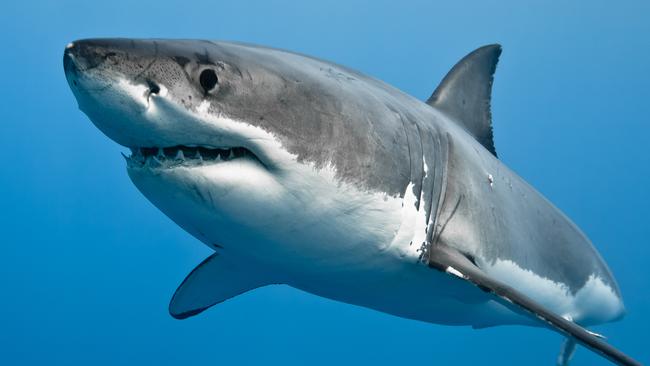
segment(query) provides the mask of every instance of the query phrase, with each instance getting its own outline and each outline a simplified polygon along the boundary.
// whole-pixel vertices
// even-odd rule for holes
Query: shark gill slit
[[[460,203],[460,197],[448,219],[444,223],[443,225],[440,225],[440,220],[442,217],[442,213],[447,203],[447,194],[446,190],[447,186],[448,170],[449,159],[452,146],[450,134],[446,133],[444,134],[439,134],[440,138],[440,150],[442,173],[440,180],[440,193],[438,197],[439,201],[437,205],[436,221],[432,235],[431,245],[436,245],[444,228],[455,213]]]
[[[414,180],[412,164],[412,158],[411,145],[408,132],[405,123],[404,119],[403,119],[401,114],[397,113],[397,115],[401,122],[406,140],[407,149],[408,153],[409,161],[409,176],[411,183]],[[416,209],[419,209],[420,203],[420,196],[416,194]]]
[[[420,175],[417,181],[419,182],[417,192],[418,203],[417,210],[419,211],[421,205],[423,200],[423,195],[425,175],[425,160],[424,151],[422,143],[421,131],[417,123],[411,123],[415,128],[414,130],[417,134],[417,143],[419,143],[419,149],[417,153],[420,158],[420,165],[419,169]]]
[[[428,222],[428,227],[426,241],[427,248],[424,252],[429,254],[431,245],[436,245],[437,239],[439,235],[438,230],[442,211],[446,201],[446,190],[448,169],[449,151],[449,143],[450,137],[446,134],[442,134],[436,127],[430,134],[431,141],[434,147],[434,173],[433,178],[430,214],[431,218]]]

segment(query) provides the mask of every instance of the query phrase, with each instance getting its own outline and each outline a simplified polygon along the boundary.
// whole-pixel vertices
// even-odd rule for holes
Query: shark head
[[[238,153],[259,162],[257,155],[264,156],[268,164],[278,158],[269,143],[270,136],[264,122],[265,114],[269,113],[259,95],[255,95],[256,83],[266,84],[273,90],[272,74],[265,70],[255,70],[261,75],[243,74],[233,57],[224,52],[217,53],[218,47],[206,42],[203,49],[192,42],[172,42],[119,40],[84,40],[69,44],[64,55],[66,77],[81,109],[102,132],[121,145],[134,149],[134,155],[129,168],[136,168],[138,159],[142,168],[147,162],[154,167],[167,163],[164,168],[172,168],[168,154],[172,151],[189,160],[204,153],[207,166]],[[253,76],[266,79],[253,81]]]
[[[380,89],[388,87],[342,67],[285,51],[235,43],[173,40],[96,39],[77,41],[68,45],[64,53],[64,67],[67,80],[81,109],[102,132],[119,144],[131,149],[132,154],[126,158],[129,177],[143,194],[175,222],[213,248],[252,252],[264,257],[264,248],[301,246],[318,241],[347,241],[353,246],[372,241],[390,243],[399,224],[399,199],[408,184],[408,172],[401,172],[408,163],[408,146],[399,143],[403,136],[384,125],[378,114],[386,114],[387,104],[367,89],[368,79]],[[386,134],[396,142],[386,147]],[[367,111],[376,105],[377,118]]]

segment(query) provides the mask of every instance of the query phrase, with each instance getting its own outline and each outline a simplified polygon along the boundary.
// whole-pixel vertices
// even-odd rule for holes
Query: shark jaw
[[[259,161],[255,155],[249,150],[243,147],[227,148],[211,148],[200,146],[190,146],[179,145],[168,147],[131,148],[130,156],[124,156],[130,169],[171,169],[182,166],[186,167],[208,165],[231,161],[235,159],[250,159]]]

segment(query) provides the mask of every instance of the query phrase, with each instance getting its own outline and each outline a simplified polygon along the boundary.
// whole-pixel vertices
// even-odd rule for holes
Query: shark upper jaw
[[[127,162],[128,169],[150,169],[154,170],[171,169],[182,167],[199,167],[205,165],[209,165],[229,162],[238,159],[247,159],[256,161],[263,165],[255,155],[249,150],[243,147],[225,148],[209,148],[201,146],[194,146],[176,145],[178,146],[164,147],[132,148],[129,156],[123,155]]]
[[[152,170],[160,171],[182,167],[200,167],[243,159],[251,160],[267,170],[277,166],[270,155],[277,155],[277,147],[273,138],[241,121],[233,121],[215,111],[210,111],[210,103],[206,101],[189,108],[185,106],[172,95],[166,86],[147,79],[134,81],[122,75],[97,74],[94,68],[86,66],[71,53],[66,52],[64,62],[67,80],[78,102],[79,107],[102,132],[114,141],[132,151],[130,155],[124,155],[129,169]]]
[[[247,159],[255,161],[265,168],[274,166],[270,158],[260,158],[265,156],[263,147],[252,142],[256,138],[234,131],[232,124],[245,124],[245,122],[236,122],[222,116],[214,116],[198,107],[194,110],[185,108],[171,96],[163,85],[131,82],[122,79],[101,89],[82,89],[84,85],[93,81],[79,81],[74,86],[81,110],[111,139],[121,145],[130,148],[131,154],[125,157],[129,169],[172,169],[182,166],[194,167],[222,163],[237,159]],[[101,94],[119,93],[128,97],[131,105],[127,112],[101,104]],[[207,109],[207,102],[205,102],[203,109]],[[120,129],[120,125],[127,127]]]
[[[198,168],[246,160],[266,170],[277,170],[277,163],[268,152],[276,153],[276,149],[269,146],[270,140],[260,139],[241,130],[241,126],[248,126],[245,122],[234,121],[222,116],[210,115],[206,111],[185,109],[171,98],[145,92],[142,98],[147,98],[147,107],[141,114],[139,121],[143,128],[125,141],[110,137],[118,143],[130,149],[131,154],[125,157],[129,169],[161,171],[179,168]],[[146,139],[138,138],[146,135]]]
[[[131,154],[125,157],[129,169],[167,170],[182,167],[198,167],[227,163],[242,159],[249,160],[266,169],[272,169],[276,166],[267,152],[265,144],[269,140],[259,140],[233,128],[233,124],[245,125],[245,122],[236,122],[224,117],[214,117],[200,111],[186,110],[171,98],[159,95],[146,89],[135,103],[147,105],[144,109],[137,114],[136,118],[128,118],[126,123],[132,126],[126,131],[119,131],[117,135],[111,132],[111,126],[100,128],[110,138],[119,144],[130,149]],[[120,122],[104,121],[97,111],[102,106],[85,107],[81,108],[97,126],[115,125]]]

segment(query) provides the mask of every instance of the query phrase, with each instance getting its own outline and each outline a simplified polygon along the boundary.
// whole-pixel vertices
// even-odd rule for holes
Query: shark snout
[[[88,41],[76,41],[68,44],[64,49],[63,62],[65,75],[68,82],[75,95],[79,92],[88,92],[103,89],[110,86],[114,82],[106,73],[96,69],[110,57],[110,53]]]
[[[73,56],[75,45],[74,43],[69,43],[66,47],[64,51],[63,61],[64,65],[64,70],[66,75],[77,72],[77,68]]]
[[[156,51],[150,42],[144,41],[133,42],[119,39],[89,39],[72,42],[65,47],[63,57],[63,65],[66,78],[80,108],[103,133],[123,146],[152,146],[157,144],[157,140],[161,138],[160,123],[156,123],[153,119],[160,119],[162,115],[151,112],[154,97],[161,98],[167,91],[154,75],[145,72],[157,62]]]
[[[89,45],[87,41],[75,41],[66,45],[64,52],[64,69],[66,73],[77,73],[82,70],[90,69],[98,65],[101,58],[99,54]]]
[[[71,83],[90,76],[107,86],[114,82],[117,77],[136,83],[146,84],[154,90],[159,89],[158,83],[155,79],[155,72],[149,72],[153,68],[159,67],[160,62],[156,41],[144,40],[110,39],[84,39],[69,43],[64,50],[63,63],[66,76]]]
[[[70,43],[65,47],[64,54],[64,68],[66,75],[76,75],[96,68],[106,62],[110,62],[112,58],[118,56],[118,53],[114,51],[110,43],[94,40],[79,40]]]

